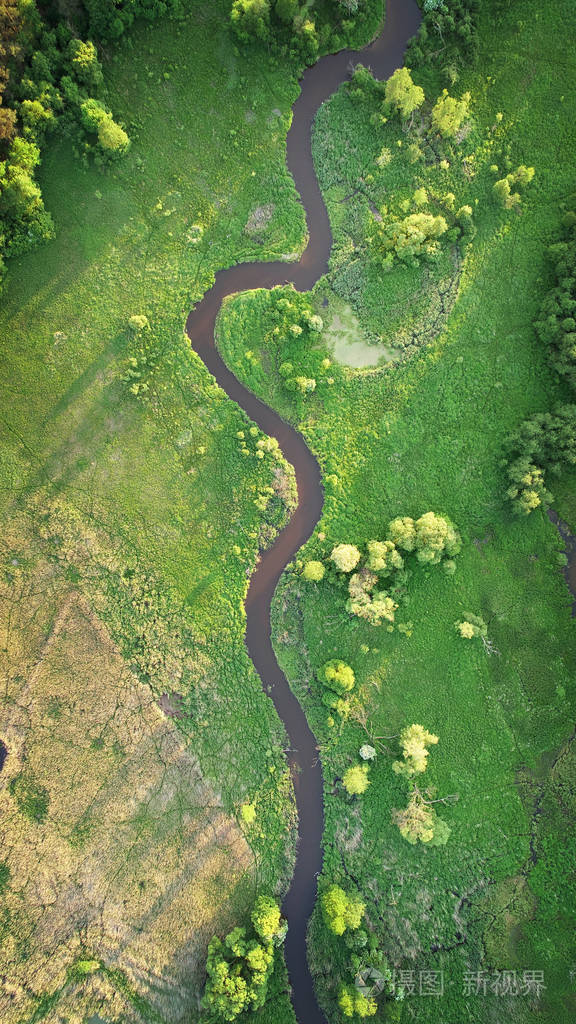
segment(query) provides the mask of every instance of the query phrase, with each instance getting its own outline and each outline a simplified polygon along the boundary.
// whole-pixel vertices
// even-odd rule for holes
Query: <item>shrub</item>
[[[487,636],[487,626],[483,619],[470,613],[465,613],[463,619],[455,624],[455,627],[461,637],[467,639]]]
[[[40,824],[44,822],[47,814],[50,799],[47,789],[39,784],[31,773],[27,771],[23,771],[11,779],[8,788],[22,814],[31,821]]]

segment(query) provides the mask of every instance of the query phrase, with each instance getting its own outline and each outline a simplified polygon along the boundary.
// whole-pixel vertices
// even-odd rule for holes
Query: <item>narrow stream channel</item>
[[[245,263],[217,273],[215,283],[190,314],[185,327],[193,347],[221,387],[266,434],[276,437],[287,460],[295,467],[299,504],[290,520],[273,545],[262,556],[252,576],[246,599],[246,644],[251,659],[284,724],[290,743],[289,757],[295,789],[299,826],[299,837],[294,874],[282,907],[289,924],[285,953],[295,1011],[299,1024],[325,1024],[325,1017],[317,1003],[306,954],[306,928],[316,900],[317,878],[322,866],[323,807],[322,773],[316,740],[302,710],[275,658],[271,640],[270,609],[273,595],[282,572],[313,531],[322,513],[323,501],[320,467],[300,434],[245,388],[227,367],[216,348],[214,333],[216,319],[224,297],[241,291],[293,283],[298,291],[308,291],[327,271],[332,242],[329,219],[315,173],[311,148],[311,127],[319,106],[348,78],[351,66],[361,61],[383,80],[402,64],[406,45],[418,28],[421,15],[415,0],[387,0],[386,19],[382,33],[369,46],[359,51],[346,50],[324,58],[305,72],[301,80],[301,92],[293,107],[293,119],[287,138],[287,163],[306,212],[309,242],[299,262]]]

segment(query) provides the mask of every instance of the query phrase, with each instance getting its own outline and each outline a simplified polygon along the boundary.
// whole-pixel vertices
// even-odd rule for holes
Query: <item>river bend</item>
[[[273,595],[282,572],[314,530],[323,510],[323,495],[320,467],[300,434],[240,383],[221,358],[215,343],[215,323],[224,297],[245,290],[291,284],[299,291],[308,291],[327,272],[332,240],[328,216],[313,165],[311,145],[312,122],[319,107],[349,76],[352,65],[362,61],[379,79],[386,79],[402,62],[407,43],[419,26],[421,14],[415,0],[387,0],[384,30],[371,44],[359,51],[346,50],[324,57],[302,75],[300,95],[293,106],[293,120],[287,136],[287,163],[306,213],[309,242],[299,262],[244,263],[216,273],[215,283],[190,314],[185,327],[192,345],[220,386],[266,434],[276,437],[285,457],[294,467],[298,491],[298,507],[271,547],[263,553],[251,577],[246,599],[246,644],[251,660],[285,727],[290,743],[289,757],[296,797],[299,836],[294,874],[282,908],[290,926],[284,946],[293,1004],[299,1024],[325,1024],[325,1017],[317,1002],[306,954],[307,925],[316,900],[317,877],[322,867],[323,803],[322,773],[317,744],[303,711],[276,660],[271,641],[270,609]]]

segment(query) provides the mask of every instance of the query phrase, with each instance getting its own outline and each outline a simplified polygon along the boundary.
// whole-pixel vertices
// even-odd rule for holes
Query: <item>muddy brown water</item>
[[[224,297],[244,290],[290,284],[300,291],[307,291],[326,273],[332,244],[330,224],[313,165],[311,146],[312,123],[319,106],[347,79],[354,64],[360,62],[369,67],[377,78],[386,79],[402,62],[407,43],[419,26],[421,14],[415,0],[387,0],[385,25],[381,34],[367,47],[359,51],[346,50],[323,58],[302,76],[300,94],[293,107],[293,119],[287,138],[287,163],[306,212],[309,242],[299,262],[244,263],[219,272],[214,284],[190,314],[185,327],[193,347],[223,390],[257,423],[261,430],[277,439],[287,460],[295,467],[299,501],[297,509],[271,548],[263,554],[250,580],[246,601],[246,644],[251,659],[284,724],[290,743],[289,760],[295,787],[299,836],[294,874],[282,907],[289,924],[284,950],[292,992],[292,1001],[299,1024],[325,1024],[325,1017],[316,1000],[306,952],[307,925],[316,900],[317,878],[322,866],[323,802],[322,774],[316,741],[302,710],[275,658],[271,640],[270,608],[276,586],[285,567],[311,535],[322,513],[323,501],[320,467],[300,434],[245,388],[228,368],[216,348],[214,331],[216,319]]]

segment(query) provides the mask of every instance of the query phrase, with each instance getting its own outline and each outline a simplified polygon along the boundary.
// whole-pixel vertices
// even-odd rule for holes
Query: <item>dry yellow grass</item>
[[[70,967],[90,958],[113,970],[120,969],[129,986],[167,1021],[187,1019],[197,1005],[201,961],[211,935],[234,920],[230,900],[240,880],[252,871],[252,854],[236,822],[224,813],[219,795],[204,779],[183,731],[161,711],[151,691],[136,679],[85,600],[44,560],[32,567],[17,565],[0,591],[0,647],[4,650],[0,678],[5,703],[0,737],[9,752],[0,776],[1,845],[10,870],[0,955],[0,1016],[4,1024],[19,1024],[31,1016],[41,997],[60,992],[44,1020],[79,1022],[101,1009],[107,1020],[141,1020],[137,1004],[126,1000],[111,977],[99,971],[71,979]],[[44,821],[36,822],[23,814],[9,784],[19,776],[46,790],[49,801]]]

